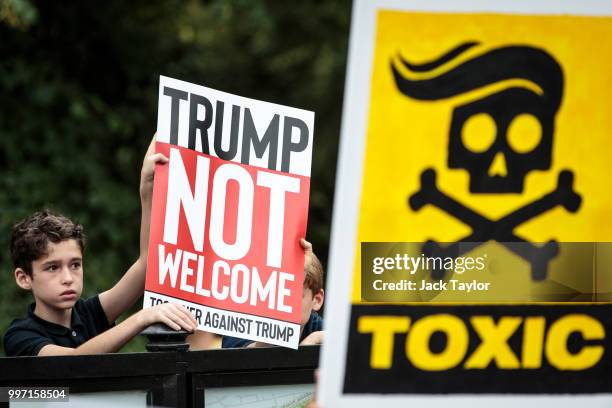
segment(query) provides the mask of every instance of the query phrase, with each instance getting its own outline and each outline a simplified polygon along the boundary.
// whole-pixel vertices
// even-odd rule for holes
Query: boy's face
[[[301,328],[303,329],[305,325],[308,321],[310,317],[312,311],[319,311],[323,303],[324,297],[324,292],[322,288],[318,293],[314,294],[310,288],[303,287],[303,292],[301,306]]]
[[[83,284],[82,251],[76,240],[70,239],[58,243],[48,242],[47,249],[47,254],[32,262],[32,277],[28,276],[19,267],[15,272],[17,283],[22,288],[31,290],[35,299],[37,312],[47,312],[55,313],[71,309],[81,295]]]

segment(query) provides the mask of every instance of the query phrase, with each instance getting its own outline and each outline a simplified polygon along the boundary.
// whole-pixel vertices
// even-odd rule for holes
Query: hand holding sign
[[[168,158],[162,154],[155,152],[155,141],[156,135],[154,135],[144,157],[141,171],[140,194],[142,200],[150,200],[153,190],[154,173],[156,164],[164,164],[168,162]]]
[[[140,320],[142,324],[142,327],[147,327],[152,324],[157,323],[163,323],[175,330],[186,330],[192,333],[197,327],[197,323],[193,315],[184,307],[174,303],[165,303],[149,308],[143,309],[137,316]]]

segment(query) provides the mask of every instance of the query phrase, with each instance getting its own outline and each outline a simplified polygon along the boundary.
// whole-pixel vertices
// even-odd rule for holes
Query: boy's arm
[[[140,247],[140,254],[138,259],[128,270],[120,280],[110,289],[104,292],[99,295],[100,302],[110,324],[114,322],[122,313],[134,304],[143,293],[147,263],[153,184],[154,171],[156,164],[163,164],[167,163],[168,159],[160,153],[154,153],[155,147],[155,136],[149,146],[142,165],[140,186],[141,208]]]
[[[267,343],[256,341],[254,341],[245,346],[245,348],[263,348],[274,347],[276,346]]]
[[[191,332],[197,328],[197,324],[195,319],[191,313],[184,307],[173,303],[167,303],[141,310],[116,326],[107,330],[76,348],[64,347],[50,344],[42,347],[37,356],[77,355],[95,354],[116,352],[131,339],[138,334],[145,328],[154,323],[161,322],[176,330],[184,329]]]

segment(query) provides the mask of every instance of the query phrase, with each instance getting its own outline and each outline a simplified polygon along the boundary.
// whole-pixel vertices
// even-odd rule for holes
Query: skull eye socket
[[[538,146],[542,138],[542,128],[538,119],[534,116],[530,114],[520,114],[513,119],[508,129],[507,136],[507,140],[509,145],[515,152],[524,154],[533,150]]]
[[[481,153],[489,149],[495,140],[497,130],[495,122],[489,114],[483,113],[479,113],[472,116],[464,123],[461,134],[463,145],[469,150],[475,153]]]

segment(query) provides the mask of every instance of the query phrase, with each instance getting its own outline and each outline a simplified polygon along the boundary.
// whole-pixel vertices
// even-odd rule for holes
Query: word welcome
[[[217,260],[212,264],[210,286],[203,284],[206,280],[204,274],[205,256],[178,249],[167,251],[166,245],[158,244],[159,264],[159,285],[169,284],[173,289],[178,287],[181,291],[202,296],[206,298],[213,298],[220,301],[230,299],[237,304],[243,304],[247,303],[253,306],[264,304],[269,309],[288,313],[292,313],[293,308],[285,303],[291,294],[291,290],[287,287],[288,282],[292,282],[295,277],[291,274],[274,270],[269,275],[263,282],[256,266],[249,267],[241,263],[237,263],[231,266],[228,262],[222,259]]]

